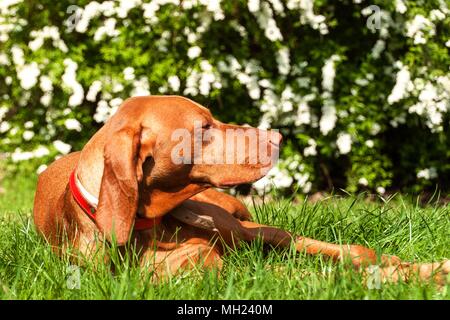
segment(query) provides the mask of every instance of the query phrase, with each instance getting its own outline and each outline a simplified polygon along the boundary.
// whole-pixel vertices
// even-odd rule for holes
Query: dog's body
[[[294,238],[288,232],[272,227],[261,225],[250,221],[250,214],[242,203],[232,196],[216,191],[210,187],[224,187],[256,181],[263,176],[270,168],[281,141],[281,135],[252,128],[227,125],[214,119],[207,109],[183,97],[140,97],[127,99],[111,119],[91,138],[81,152],[72,153],[54,162],[39,177],[34,206],[34,218],[37,229],[61,255],[67,247],[77,248],[85,257],[96,253],[98,245],[102,240],[115,241],[120,245],[133,241],[141,253],[142,265],[150,265],[158,277],[167,276],[200,261],[206,266],[221,267],[221,258],[227,247],[236,247],[240,241],[252,241],[260,236],[266,244],[284,247],[294,244],[298,251],[305,251],[310,254],[322,254],[337,260],[349,257],[356,267],[377,264],[377,256],[374,251],[357,245],[341,246],[301,237]],[[270,163],[250,163],[247,156],[243,163],[231,164],[173,163],[171,156],[175,146],[172,140],[174,130],[183,128],[190,132],[194,130],[191,124],[196,121],[202,123],[202,130],[217,129],[218,134],[224,134],[229,129],[238,129],[254,134],[265,142],[256,147],[269,153]],[[391,280],[408,279],[412,272],[417,272],[421,278],[427,279],[433,276],[441,282],[450,269],[450,263],[440,264],[415,264],[403,263],[397,258],[382,255],[379,262],[383,267],[381,275]],[[75,200],[69,187],[69,178],[74,169],[80,182],[88,192],[98,199],[98,204],[95,221],[89,217]],[[228,149],[212,140],[202,146],[202,157],[213,158],[226,153]],[[132,229],[136,216],[152,219],[164,217],[161,222],[146,230],[137,231]],[[256,148],[246,144],[246,149]],[[192,145],[196,143],[195,133]],[[438,274],[433,272],[439,267]]]

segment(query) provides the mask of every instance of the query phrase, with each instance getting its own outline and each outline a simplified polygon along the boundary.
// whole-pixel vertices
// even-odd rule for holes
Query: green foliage
[[[283,181],[283,173],[292,179],[276,187],[300,188],[303,192],[343,187],[349,191],[399,189],[416,192],[424,188],[448,190],[450,177],[449,103],[450,99],[449,56],[450,23],[449,10],[445,1],[333,1],[262,1],[222,0],[219,7],[200,1],[151,1],[158,6],[152,11],[148,1],[109,1],[103,2],[77,1],[79,15],[68,9],[74,1],[17,1],[11,6],[0,5],[1,38],[0,43],[0,151],[9,153],[16,162],[37,157],[40,164],[52,161],[57,154],[67,152],[53,141],[60,140],[78,151],[124,99],[135,94],[181,94],[209,107],[216,116],[223,121],[279,128],[285,137],[279,181]],[[100,91],[88,100],[88,92],[95,80],[101,83]],[[369,20],[381,22],[373,32],[368,26]],[[50,79],[52,87],[41,85],[43,75]],[[84,29],[80,24],[90,12],[92,16]],[[45,146],[49,152],[33,153],[40,146]],[[381,9],[378,13],[367,9],[372,4]],[[69,125],[68,120],[77,119],[79,126]],[[123,72],[128,67],[134,68],[131,76]],[[68,27],[67,22],[78,22],[73,30]],[[44,31],[48,26],[57,28]],[[21,51],[24,61],[19,61]]]

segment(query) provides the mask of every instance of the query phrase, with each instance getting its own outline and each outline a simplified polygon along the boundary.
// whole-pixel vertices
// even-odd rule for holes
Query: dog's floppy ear
[[[109,140],[105,145],[104,152],[104,168],[99,197],[99,203],[96,215],[96,222],[99,228],[103,233],[107,240],[111,241],[114,238],[120,246],[125,244],[128,240],[134,221],[138,204],[138,180],[142,179],[141,168],[137,168],[140,164],[139,155],[141,129],[139,125],[124,124],[122,119],[117,125],[113,122],[110,127],[111,133]]]

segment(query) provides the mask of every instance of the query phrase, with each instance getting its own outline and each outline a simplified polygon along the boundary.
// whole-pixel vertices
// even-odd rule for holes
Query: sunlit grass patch
[[[0,299],[450,299],[449,286],[440,288],[428,283],[406,283],[382,285],[379,289],[370,289],[365,285],[361,275],[351,268],[342,264],[335,264],[320,256],[311,256],[288,249],[264,249],[260,241],[243,245],[237,250],[229,252],[224,258],[223,271],[196,269],[158,283],[152,282],[152,271],[143,269],[133,262],[133,255],[123,257],[113,248],[105,248],[111,256],[111,262],[105,263],[86,262],[80,266],[66,258],[58,258],[34,229],[31,212],[35,181],[33,177],[18,176],[14,179],[2,182],[7,193],[0,195]],[[399,195],[388,201],[366,202],[363,196],[333,197],[313,204],[301,201],[295,203],[287,198],[252,207],[253,218],[259,222],[283,228],[295,234],[335,243],[353,243],[368,246],[381,253],[394,254],[405,260],[422,262],[437,261],[450,257],[450,207],[432,204],[423,207],[409,202]],[[79,280],[79,287],[71,285],[74,276]],[[112,272],[112,262],[116,265]]]

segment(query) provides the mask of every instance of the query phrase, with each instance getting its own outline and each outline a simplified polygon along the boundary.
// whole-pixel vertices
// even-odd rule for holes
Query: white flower
[[[50,151],[44,146],[39,146],[38,148],[33,151],[34,157],[39,158],[46,156],[50,154]]]
[[[49,106],[50,103],[52,98],[52,94],[50,93],[45,93],[40,99],[40,103],[45,106]]]
[[[369,80],[367,79],[361,78],[357,78],[355,81],[355,83],[359,86],[367,86],[369,84]]]
[[[134,73],[135,71],[133,67],[128,67],[123,70],[124,78],[125,80],[130,81],[135,79],[135,75]]]
[[[160,4],[156,1],[150,1],[152,2],[142,4],[142,7],[144,11],[143,15],[146,20],[147,23],[155,24],[158,20],[156,13],[159,9],[160,8]],[[185,9],[189,9],[191,8],[186,8],[186,3],[189,1],[183,1],[183,8]]]
[[[121,83],[117,82],[115,83],[114,84],[112,90],[113,93],[115,93],[123,91],[124,87]]]
[[[62,154],[68,154],[72,148],[71,145],[65,143],[59,140],[55,140],[53,143],[53,145],[56,149],[56,150]]]
[[[220,20],[224,19],[224,15],[220,5],[221,0],[200,0],[200,3],[207,6],[206,10],[207,9],[210,12],[212,12],[215,20]]]
[[[46,39],[53,39],[52,43],[54,47],[58,48],[62,51],[67,53],[68,49],[64,42],[60,38],[60,34],[58,28],[55,26],[46,26],[41,30],[34,30],[30,32],[30,36],[34,39],[30,41],[28,45],[31,50],[34,51],[38,50],[43,44]]]
[[[298,127],[299,126],[303,124],[310,124],[311,122],[311,118],[310,109],[308,103],[305,101],[301,101],[299,105],[298,105],[296,118],[295,119],[295,123]]]
[[[81,85],[77,85],[79,86],[74,87],[74,92],[69,98],[68,105],[71,106],[76,106],[80,105],[83,99],[84,94],[84,90],[83,90]]]
[[[269,189],[270,189],[271,184],[271,180],[266,176],[264,176],[264,177],[260,179],[252,184],[253,188],[256,190],[261,194]]]
[[[28,151],[24,152],[19,148],[18,148],[11,154],[11,158],[13,162],[25,161],[33,158],[33,152]]]
[[[47,165],[43,164],[41,165],[37,168],[36,172],[38,175],[45,171],[47,169]]]
[[[312,183],[311,181],[307,181],[302,187],[302,191],[305,193],[309,193],[310,192],[312,187]]]
[[[365,143],[366,146],[370,148],[373,148],[374,146],[374,141],[372,140],[367,140]]]
[[[33,138],[35,134],[34,132],[29,130],[25,130],[22,135],[24,140],[28,141],[32,139]]]
[[[8,111],[9,109],[5,106],[1,106],[0,109],[0,121],[1,121]]]
[[[105,35],[106,35],[110,37],[115,37],[119,35],[120,34],[119,30],[116,30],[115,27],[116,23],[116,19],[114,18],[109,18],[105,21],[104,25],[98,28],[94,35],[94,39],[95,41],[99,41],[103,39]]]
[[[304,147],[303,153],[305,157],[312,156],[318,155],[317,154],[316,148],[317,144],[316,141],[313,139],[309,139],[308,142],[309,146],[305,148]]]
[[[90,20],[100,14],[100,4],[95,1],[91,1],[82,11],[82,13],[81,18],[76,25],[75,30],[80,33],[82,33],[86,32],[89,24]]]
[[[338,139],[336,141],[337,146],[339,150],[340,154],[346,154],[350,152],[351,150],[352,140],[350,134],[346,133],[341,133],[338,135]]]
[[[259,87],[257,86],[256,82],[252,81],[247,86],[248,91],[250,98],[254,100],[258,100],[259,99],[261,95],[261,91]]]
[[[438,95],[437,92],[437,88],[430,83],[427,83],[424,88],[421,92],[419,96],[419,100],[423,102],[430,102],[436,99]]]
[[[416,15],[412,21],[407,21],[406,24],[407,31],[406,34],[407,37],[414,38],[414,44],[422,44],[426,43],[426,40],[424,31],[426,31],[430,37],[435,34],[435,25],[429,20],[422,15],[418,14],[420,15]]]
[[[70,59],[71,58],[66,58],[63,62],[66,68],[64,73],[62,77],[63,83],[66,86],[71,90],[72,94],[69,98],[68,106],[77,106],[81,104],[83,100],[84,96],[84,92],[83,88],[76,79],[76,71],[78,67],[77,63]]]
[[[403,1],[404,0],[395,0],[395,3],[396,11],[400,13],[400,14],[404,14],[406,12],[407,8]]]
[[[71,118],[73,119],[66,119],[64,123],[65,127],[69,130],[74,130],[78,132],[82,131],[81,130],[81,125],[79,121],[75,119]]]
[[[293,110],[293,103],[290,101],[283,101],[281,104],[281,110],[284,112],[289,112]]]
[[[334,82],[335,74],[335,62],[340,60],[339,56],[337,55],[332,55],[331,57],[326,60],[324,65],[322,68],[322,86],[325,91],[333,91]]]
[[[322,116],[319,123],[321,134],[326,135],[335,127],[336,119],[337,121],[336,111],[335,107],[331,105],[325,105],[322,109]]]
[[[256,18],[260,28],[264,30],[265,36],[271,41],[279,41],[284,40],[274,18],[273,19],[273,14],[272,5],[274,9],[275,8],[279,7],[278,4],[274,4],[270,5],[266,2],[252,1],[248,3],[249,10]]]
[[[433,9],[435,10],[431,10],[430,15],[431,20],[433,21],[438,20],[438,21],[443,20],[445,19],[446,15],[441,11],[437,9]]]
[[[8,8],[9,10],[9,7],[13,6],[23,1],[24,0],[3,0],[1,1],[0,2],[0,12],[3,13],[9,13]]]
[[[200,47],[196,46],[194,46],[189,48],[187,54],[190,59],[193,59],[199,56],[200,56],[201,52],[202,51]]]
[[[396,78],[396,83],[393,88],[392,91],[388,97],[388,104],[392,104],[399,101],[404,98],[407,97],[407,91],[408,87],[410,84],[410,73],[408,67],[403,65],[401,62],[397,62],[400,67],[400,71],[397,73]]]
[[[192,95],[194,96],[198,94],[198,83],[200,79],[200,75],[198,71],[189,68],[188,71],[188,75],[186,81],[186,87],[183,93],[186,95]]]
[[[86,100],[93,102],[96,100],[96,97],[99,91],[101,90],[102,86],[102,82],[98,80],[95,80],[91,85],[88,90],[88,92],[86,96]]]
[[[434,179],[438,177],[436,168],[432,167],[428,168],[427,168],[420,170],[417,174],[417,178],[422,178],[428,180]]]
[[[385,41],[380,39],[379,38],[372,49],[371,54],[374,59],[378,59],[380,56],[380,55],[385,48]]]
[[[97,105],[96,113],[94,115],[94,120],[99,123],[103,123],[104,122],[109,118],[110,114],[110,108],[108,104],[105,100],[100,100]]]
[[[145,96],[150,95],[149,85],[148,80],[146,77],[142,77],[139,79],[134,81],[133,84],[133,89],[131,92],[131,96]]]
[[[13,45],[11,49],[11,54],[13,61],[16,66],[16,67],[20,67],[24,65],[25,62],[24,57],[24,53],[22,49],[18,46],[17,45]]]
[[[293,177],[286,171],[288,170],[282,170],[277,167],[275,167],[270,170],[268,174],[267,174],[272,181],[274,186],[277,188],[286,188],[291,186],[293,182]]]
[[[249,0],[247,4],[250,12],[255,13],[255,12],[259,11],[260,7],[260,0]]]
[[[279,0],[269,0],[274,10],[277,14],[284,15],[284,10],[283,3]]]
[[[269,190],[272,186],[276,188],[287,188],[291,186],[294,181],[293,177],[289,174],[287,170],[277,167],[273,167],[267,174],[266,176],[252,184],[253,186],[259,193]]]
[[[276,40],[282,41],[283,39],[281,32],[278,27],[277,28],[276,22],[273,18],[269,18],[267,24],[265,31],[265,34],[268,39],[272,41],[278,41]]]
[[[272,85],[270,81],[266,79],[261,79],[263,80],[258,81],[258,83],[261,87],[265,88],[269,88],[273,86]]]
[[[273,182],[275,187],[278,188],[287,188],[291,186],[293,182],[293,178],[285,171],[281,172],[279,172],[281,173],[275,176],[274,175]]]
[[[36,62],[32,62],[31,64],[23,65],[25,66],[21,67],[17,74],[17,75],[20,80],[20,84],[23,89],[27,90],[32,88],[37,83],[37,79],[40,73],[40,70]]]
[[[381,130],[381,126],[377,123],[375,122],[371,124],[370,133],[372,135],[377,135]]]
[[[281,48],[283,49],[278,50],[277,54],[276,59],[278,65],[278,69],[279,73],[283,75],[287,75],[289,73],[290,69],[290,62],[289,49],[286,47]]]
[[[247,85],[251,80],[250,76],[243,72],[239,72],[237,75],[237,78],[240,82],[241,83],[245,85]]]
[[[380,186],[376,188],[376,191],[380,194],[384,194],[386,191],[384,187]]]
[[[19,130],[18,127],[14,127],[10,130],[10,134],[12,135],[16,135]]]
[[[43,74],[40,78],[40,87],[43,92],[51,92],[53,89],[53,85],[51,80],[48,76],[44,75]]]
[[[180,87],[180,80],[177,75],[173,75],[168,78],[168,83],[170,87],[173,91],[178,91]]]
[[[192,44],[196,42],[198,38],[198,35],[191,31],[189,31],[189,33],[188,31],[186,35],[187,37],[187,42],[190,44]]]
[[[24,123],[24,128],[29,129],[33,128],[34,124],[32,121],[28,121]]]
[[[312,184],[309,180],[308,182],[310,176],[309,173],[302,173],[296,172],[294,175],[295,180],[296,180],[298,185],[303,189],[301,190],[305,193],[307,193],[310,191]],[[302,170],[300,167],[300,171]]]
[[[122,98],[116,98],[112,99],[109,103],[112,108],[117,108],[122,104],[123,100]]]
[[[201,79],[199,86],[199,90],[201,95],[207,96],[209,95],[211,86],[209,81],[207,81],[205,77],[202,76]]]
[[[6,65],[6,66],[10,65],[10,61],[8,57],[5,53],[0,53],[0,65]]]
[[[368,180],[364,177],[363,177],[358,180],[358,184],[362,185],[363,186],[367,186],[368,184]]]
[[[28,43],[28,47],[33,51],[35,51],[37,50],[42,46],[44,42],[44,38],[43,37],[39,37],[33,40]]]
[[[325,22],[325,17],[322,15],[315,15],[314,10],[314,0],[289,0],[287,3],[287,8],[291,10],[300,9],[301,11],[300,22],[303,24],[309,24],[313,29],[318,30],[322,34],[326,34],[329,32],[327,26]]]
[[[0,123],[0,133],[4,133],[10,130],[11,126],[9,122],[4,121]]]
[[[116,12],[118,17],[121,18],[126,18],[129,11],[130,10],[136,7],[141,4],[142,1],[140,0],[119,0],[119,7],[116,8]]]

